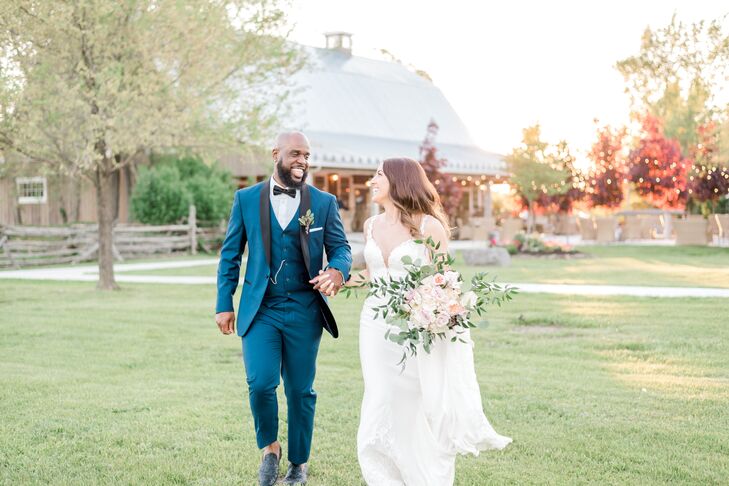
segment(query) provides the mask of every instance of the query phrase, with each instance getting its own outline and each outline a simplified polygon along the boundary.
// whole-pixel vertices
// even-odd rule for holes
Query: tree
[[[420,163],[424,170],[428,178],[434,185],[441,199],[445,213],[451,218],[451,224],[455,225],[455,220],[462,197],[462,187],[456,182],[454,182],[452,176],[441,172],[441,170],[447,163],[447,159],[437,157],[437,149],[434,144],[439,126],[432,120],[428,126],[425,138],[420,148]]]
[[[713,212],[715,206],[721,198],[729,194],[729,160],[720,158],[719,146],[720,126],[715,122],[710,122],[698,128],[699,141],[692,149],[693,165],[689,173],[688,192],[690,198],[695,200],[702,205],[702,212],[707,213]]]
[[[543,192],[535,201],[535,207],[548,211],[563,213],[569,213],[572,211],[574,204],[578,202],[584,198],[584,189],[585,187],[584,176],[574,165],[574,159],[566,141],[561,141],[547,152],[547,163],[554,169],[563,175],[564,178],[558,183],[560,187],[556,187],[552,193],[547,193]]]
[[[185,147],[200,153],[258,143],[269,136],[284,108],[289,76],[301,65],[299,53],[277,35],[285,20],[277,1],[239,0],[216,2],[201,0],[142,0],[119,2],[92,0],[69,2],[58,0],[17,0],[0,4],[0,150],[16,154],[25,161],[43,165],[48,172],[88,178],[96,188],[99,235],[99,289],[117,289],[113,274],[111,181],[113,174],[132,162],[136,156],[148,150]]]
[[[686,201],[686,174],[690,162],[683,158],[678,141],[666,138],[663,132],[661,121],[653,115],[645,114],[642,124],[643,131],[637,145],[629,154],[629,178],[635,186],[637,193],[659,208],[683,208]]]
[[[684,25],[674,14],[669,25],[655,31],[647,27],[642,37],[640,53],[617,62],[616,67],[624,77],[627,84],[625,90],[630,96],[636,113],[648,112],[664,121],[664,132],[667,137],[679,141],[684,155],[688,155],[689,148],[697,142],[696,128],[707,120],[717,108],[718,98],[725,86],[729,72],[729,35],[724,32],[724,18]]]
[[[585,191],[587,199],[592,207],[605,207],[612,208],[619,207],[623,200],[623,183],[627,175],[627,167],[622,154],[623,140],[626,134],[626,129],[614,130],[608,126],[598,129],[598,139],[592,147],[588,155],[595,165],[587,175],[586,187]]]
[[[558,146],[556,153],[549,150],[549,144],[541,140],[541,127],[537,124],[523,129],[523,139],[521,144],[517,147],[505,158],[511,175],[510,184],[529,211],[528,232],[532,231],[535,208],[540,198],[564,195],[572,188],[566,181],[570,180],[572,175],[564,165],[559,164],[560,159],[571,161],[571,155],[563,153],[567,148],[565,143]]]

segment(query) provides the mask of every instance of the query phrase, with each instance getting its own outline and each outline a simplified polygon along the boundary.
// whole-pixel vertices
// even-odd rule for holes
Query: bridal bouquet
[[[501,286],[487,279],[485,273],[478,273],[471,280],[471,289],[464,292],[462,275],[450,269],[455,259],[445,253],[437,253],[440,246],[430,238],[415,241],[419,244],[425,244],[431,256],[431,262],[414,261],[408,255],[401,259],[408,273],[402,278],[378,278],[368,282],[363,282],[346,290],[348,296],[352,289],[369,287],[369,295],[387,297],[387,303],[374,307],[375,318],[381,315],[394,327],[387,331],[385,338],[403,346],[403,357],[399,364],[403,364],[408,356],[416,356],[420,345],[428,354],[435,340],[445,340],[466,342],[461,336],[467,329],[476,327],[475,318],[482,315],[488,305],[495,304],[499,306],[504,302],[512,299],[517,290],[507,285]]]

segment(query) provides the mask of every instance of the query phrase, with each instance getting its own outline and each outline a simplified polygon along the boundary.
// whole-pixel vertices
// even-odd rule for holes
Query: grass
[[[527,257],[513,257],[511,266],[502,268],[489,267],[485,269],[494,274],[502,281],[527,283],[600,284],[654,286],[676,286],[729,288],[729,248],[644,246],[587,246],[579,248],[588,258],[562,260],[558,259]],[[213,264],[204,266],[159,270],[133,271],[124,273],[142,275],[174,275],[215,276],[217,267]]]
[[[587,258],[562,260],[543,258],[514,258],[510,267],[496,269],[501,279],[516,282],[574,284],[599,284],[657,286],[720,287],[729,289],[729,248],[644,246],[616,246],[587,246],[578,248]]]
[[[203,485],[254,484],[259,458],[247,403],[239,338],[220,336],[212,320],[215,289],[211,286],[125,285],[120,292],[101,293],[86,283],[0,281],[0,484],[114,484]],[[474,332],[477,370],[486,414],[499,432],[515,438],[507,450],[458,459],[456,485],[546,484],[722,484],[729,475],[729,330],[726,319],[727,300],[713,299],[578,298],[562,296],[523,294],[506,307],[493,311],[486,326]],[[362,386],[357,347],[359,301],[336,298],[332,303],[343,333],[339,340],[323,337],[316,386],[319,396],[310,474],[310,485],[361,485],[355,446]],[[714,256],[705,253],[685,260],[686,266],[707,267]],[[285,439],[285,408],[281,408],[281,433]]]

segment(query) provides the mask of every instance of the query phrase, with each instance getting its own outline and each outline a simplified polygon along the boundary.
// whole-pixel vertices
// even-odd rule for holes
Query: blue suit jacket
[[[260,306],[269,281],[270,271],[270,210],[269,179],[253,186],[236,192],[225,238],[222,248],[217,277],[217,297],[216,312],[234,311],[233,299],[239,280],[241,258],[247,243],[248,247],[248,257],[237,319],[237,334],[244,337]],[[300,233],[302,252],[310,278],[316,276],[322,268],[325,250],[329,266],[341,271],[346,281],[349,277],[352,260],[350,247],[346,238],[335,197],[304,183],[301,192],[299,216],[303,216],[309,208],[315,217],[308,233],[300,225]],[[317,291],[312,290],[318,296],[325,329],[334,337],[338,337],[337,325],[327,303],[326,297]],[[318,228],[323,228],[318,231],[310,231]]]

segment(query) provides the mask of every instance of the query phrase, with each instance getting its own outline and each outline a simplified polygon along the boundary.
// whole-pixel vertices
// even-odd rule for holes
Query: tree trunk
[[[534,205],[533,201],[529,201],[528,211],[527,228],[527,235],[530,235],[532,233],[534,222],[535,217],[534,214]]]
[[[118,290],[119,288],[115,281],[114,275],[112,246],[113,242],[113,201],[112,174],[103,168],[108,165],[104,163],[102,167],[98,167],[95,174],[94,182],[96,190],[98,230],[98,257],[99,279],[97,288],[103,290]]]

